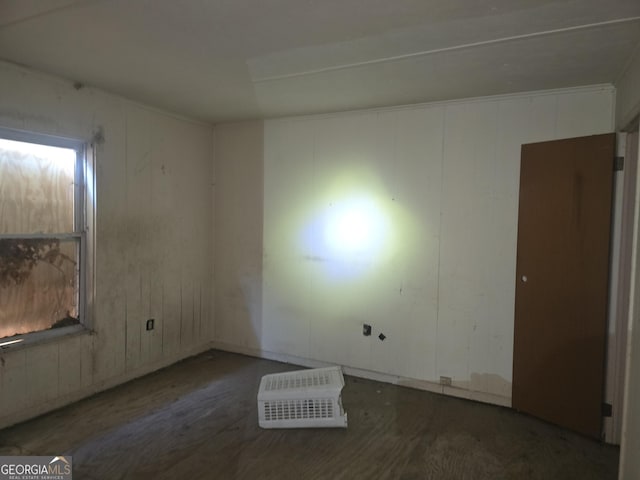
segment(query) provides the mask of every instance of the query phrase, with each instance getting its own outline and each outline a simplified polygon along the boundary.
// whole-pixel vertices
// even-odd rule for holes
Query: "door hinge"
[[[605,417],[611,417],[612,415],[612,405],[608,403],[603,403],[602,406],[602,416]]]
[[[614,158],[614,171],[622,171],[624,168],[624,157],[622,156],[617,156],[615,157]]]

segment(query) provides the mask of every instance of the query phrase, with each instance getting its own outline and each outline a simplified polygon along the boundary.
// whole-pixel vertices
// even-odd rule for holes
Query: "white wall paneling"
[[[262,244],[262,268],[256,258],[252,259],[253,277],[262,278],[259,297],[217,294],[216,342],[223,348],[274,357],[303,359],[308,363],[336,363],[360,371],[439,391],[440,376],[452,377],[453,387],[446,393],[508,404],[511,397],[514,293],[520,153],[520,144],[613,131],[613,88],[599,86],[579,89],[542,92],[379,110],[264,121],[264,137],[242,125],[226,125],[216,129],[216,141],[230,147],[216,153],[216,168],[224,173],[224,189],[228,192],[249,192],[252,202],[243,213],[251,220],[263,218],[263,230],[224,213],[223,203],[236,201],[237,193],[216,192],[217,250],[232,252],[233,238],[251,243],[253,253]],[[358,227],[340,240],[345,248],[335,245],[332,229],[346,210],[346,222]],[[225,268],[231,272],[246,269],[247,259],[226,257]],[[241,277],[223,279],[226,291],[245,291]],[[264,175],[262,211],[255,181]],[[372,337],[361,335],[364,322],[373,326]],[[374,220],[358,218],[358,209],[368,212]],[[358,229],[366,234],[364,244],[357,245]]]
[[[90,89],[75,90],[71,84],[6,64],[0,64],[0,86],[10,94],[0,99],[0,126],[87,139],[100,127],[106,140],[96,148],[96,270],[93,332],[28,347],[2,350],[0,425],[8,425],[206,349],[211,345],[310,364],[338,363],[355,372],[461,396],[509,404],[511,388],[514,282],[520,149],[523,143],[612,131],[614,89],[599,86],[358,112],[223,125],[212,128]],[[452,377],[452,389],[439,386],[440,376]],[[361,335],[364,322],[373,326],[372,337]],[[145,331],[146,319],[155,318],[155,331]]]
[[[103,129],[105,141],[96,146],[95,298],[93,332],[50,340],[46,343],[1,350],[0,426],[17,422],[178,360],[210,346],[214,329],[209,300],[212,289],[213,233],[211,210],[213,155],[212,128],[87,88],[77,89],[70,83],[0,62],[0,86],[5,94],[0,99],[0,126],[89,140],[97,129]],[[155,330],[145,331],[145,323],[148,318],[155,318]]]
[[[215,337],[218,341],[227,342],[239,341],[239,345],[257,349],[262,333],[261,311],[262,299],[262,234],[263,170],[262,161],[263,139],[263,127],[261,122],[216,127],[215,159],[234,159],[229,162],[216,162],[214,181],[214,216],[216,225],[215,234],[215,293],[214,308],[216,320],[215,327]]]
[[[616,127],[619,129],[625,129],[640,113],[640,45],[636,47],[635,54],[630,58],[625,70],[615,83],[616,89]]]

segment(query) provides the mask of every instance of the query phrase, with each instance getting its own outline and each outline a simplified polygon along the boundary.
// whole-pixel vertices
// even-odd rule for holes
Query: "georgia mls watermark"
[[[72,456],[0,456],[0,480],[72,480]]]

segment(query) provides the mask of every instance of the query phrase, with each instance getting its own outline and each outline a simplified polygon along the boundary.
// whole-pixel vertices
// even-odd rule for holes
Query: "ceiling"
[[[243,0],[0,0],[0,55],[2,59],[120,94],[129,98],[209,122],[219,122],[345,110],[603,83],[616,83],[640,42],[640,0],[631,0]]]

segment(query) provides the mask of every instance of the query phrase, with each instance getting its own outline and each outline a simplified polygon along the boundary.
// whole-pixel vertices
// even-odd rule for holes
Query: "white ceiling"
[[[126,97],[200,119],[216,122],[355,109],[601,83],[615,83],[640,42],[640,0],[115,0],[0,0],[0,58],[117,93]]]

